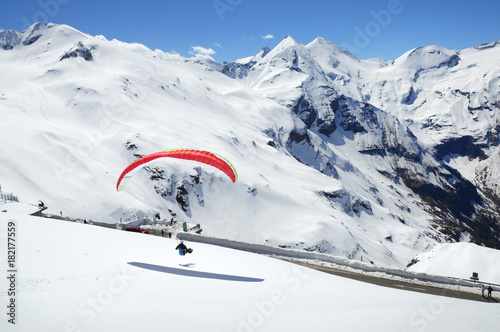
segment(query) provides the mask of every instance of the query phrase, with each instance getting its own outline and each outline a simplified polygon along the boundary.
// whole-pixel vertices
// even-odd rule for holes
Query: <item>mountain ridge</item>
[[[315,130],[321,134],[329,136],[338,128],[337,123],[333,123],[331,119],[338,119],[344,117],[338,113],[339,100],[350,99],[359,103],[356,108],[361,108],[363,104],[376,106],[379,114],[383,109],[400,119],[407,128],[408,136],[415,137],[412,131],[416,131],[420,139],[433,133],[421,129],[426,128],[426,124],[421,124],[419,128],[413,124],[415,120],[403,118],[409,114],[391,111],[402,106],[406,106],[411,113],[420,108],[424,108],[427,100],[419,101],[419,95],[423,88],[412,86],[428,77],[433,78],[424,85],[432,86],[432,79],[437,77],[444,81],[447,73],[457,74],[461,70],[478,67],[470,63],[471,53],[478,50],[492,50],[497,46],[496,53],[500,53],[497,42],[492,42],[485,48],[478,47],[452,51],[440,46],[418,47],[407,52],[390,64],[381,65],[377,68],[364,66],[362,59],[352,62],[345,58],[341,61],[332,61],[331,57],[335,58],[336,52],[326,52],[318,51],[310,53],[308,60],[297,61],[295,52],[289,50],[288,54],[293,54],[288,61],[296,64],[300,62],[302,66],[289,66],[290,71],[305,73],[310,77],[301,77],[302,82],[308,82],[320,78],[321,84],[302,84],[295,87],[296,92],[295,101],[288,102],[278,99],[282,94],[269,95],[268,91],[277,91],[274,80],[272,90],[270,85],[263,85],[263,80],[259,80],[258,73],[253,73],[254,68],[250,69],[250,82],[241,81],[258,90],[267,91],[266,96],[289,108],[302,119],[309,130],[314,130],[314,125],[318,127],[318,122],[330,121],[329,129],[320,128]],[[434,150],[436,159],[432,157],[432,151],[428,158],[435,159],[434,166],[426,165],[427,169],[431,168],[442,174],[453,174],[455,181],[459,181],[470,193],[460,200],[456,207],[449,211],[454,217],[469,225],[476,223],[469,220],[476,211],[467,201],[473,202],[480,209],[486,204],[472,183],[462,177],[458,171],[446,164],[438,166],[445,158],[446,154],[462,151],[460,155],[475,159],[485,160],[489,157],[485,154],[486,145],[476,144],[475,141],[484,141],[484,137],[467,133],[463,136],[453,135],[449,137],[441,138],[441,142],[431,144],[423,142],[427,149]],[[448,88],[452,95],[466,97],[469,103],[467,110],[470,114],[484,110],[489,111],[488,120],[482,121],[488,136],[488,142],[495,141],[498,136],[498,126],[500,122],[493,110],[498,109],[499,101],[499,86],[500,72],[497,68],[493,73],[486,71],[481,77],[493,76],[493,80],[487,83],[489,88],[471,92],[463,92],[461,87],[457,88]],[[456,188],[450,188],[446,185],[438,185],[432,184],[427,181],[421,182],[424,177],[425,172],[421,171],[408,173],[403,169],[393,167],[397,174],[403,174],[403,182],[426,201],[434,205],[441,206],[443,200],[449,203],[455,200]],[[384,71],[392,71],[404,72],[407,81],[408,89],[399,99],[389,105],[378,102],[372,98],[374,94],[373,88],[364,93],[366,77],[373,76],[384,83],[374,87],[381,90],[389,79],[381,77]],[[376,122],[377,114],[358,122],[352,111],[347,111],[347,120],[343,120],[343,129],[352,132],[359,141],[366,130],[361,124],[371,120]],[[361,153],[365,151],[377,151],[385,155],[395,152],[402,147],[399,143],[396,149],[385,145],[382,141],[374,146],[379,148],[357,149]],[[280,56],[280,61],[287,61],[283,53],[286,48],[302,48],[291,43],[285,44],[276,48],[281,51]],[[313,67],[309,63],[316,62],[323,71],[319,76],[307,69]],[[499,226],[487,212],[483,217],[489,220],[484,227]],[[454,148],[455,142],[460,142],[464,138],[469,144],[465,151],[463,148]],[[488,203],[498,212],[498,194]],[[492,193],[492,185],[487,185],[478,191]],[[401,94],[401,89],[388,89],[383,94],[397,93]],[[331,48],[334,43],[327,43],[320,39],[323,48]],[[461,213],[454,211],[462,209],[467,212],[465,218],[460,217]],[[441,218],[445,217],[439,211],[442,206],[433,211]],[[357,80],[355,89],[349,89],[350,82]],[[373,138],[385,136],[381,134],[370,137],[371,142],[368,146],[373,145]],[[330,57],[328,61],[324,61],[322,53],[326,53]],[[348,89],[344,89],[338,85],[339,79]],[[441,195],[446,191],[450,191],[448,199]],[[284,85],[282,89],[286,91],[294,88]],[[481,101],[475,96],[480,93],[484,94]],[[289,82],[293,80],[286,75],[284,81]],[[393,155],[401,156],[404,149]],[[460,235],[454,234],[453,239],[458,240]],[[465,61],[465,69],[460,69],[455,68],[462,66]],[[477,118],[472,117],[472,122],[477,122]],[[271,68],[264,71],[269,75]],[[281,76],[281,70],[274,78]],[[330,105],[325,104],[325,100],[329,100]],[[414,176],[421,179],[415,182]],[[421,189],[429,186],[434,189]],[[318,88],[324,92],[318,94]],[[434,117],[441,115],[435,112]],[[435,92],[441,97],[441,92]],[[367,147],[366,143],[360,144]],[[342,51],[341,56],[346,53]],[[448,80],[452,83],[458,83]]]
[[[83,217],[118,222],[161,213],[163,218],[200,223],[208,235],[277,246],[313,250],[355,259],[362,257],[381,265],[405,266],[414,255],[442,241],[469,241],[498,248],[500,236],[495,215],[499,209],[497,174],[499,120],[493,112],[499,108],[498,69],[490,56],[499,51],[498,42],[457,52],[434,47],[411,50],[412,61],[427,54],[438,57],[424,70],[383,60],[360,60],[321,37],[303,47],[290,37],[273,50],[264,49],[247,61],[220,64],[208,58],[187,59],[142,46],[86,35],[69,27],[42,23],[22,32],[0,32],[0,58],[6,79],[0,81],[0,102],[5,112],[2,128],[3,142],[11,142],[0,149],[2,185],[25,191],[28,198]],[[232,187],[210,169],[177,162],[154,164],[138,173],[125,193],[115,194],[115,180],[125,166],[142,155],[174,147],[208,148],[230,159],[241,177]],[[462,77],[480,69],[469,83],[461,83]],[[437,82],[430,91],[424,88],[433,80]],[[449,117],[460,119],[455,126]]]

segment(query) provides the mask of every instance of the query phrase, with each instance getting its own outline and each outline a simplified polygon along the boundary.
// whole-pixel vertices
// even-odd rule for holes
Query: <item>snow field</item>
[[[500,321],[497,305],[434,296],[371,285],[327,274],[263,256],[196,243],[186,243],[195,250],[191,255],[179,256],[175,248],[178,241],[144,234],[126,232],[87,225],[1,212],[0,217],[0,239],[4,244],[7,238],[7,222],[16,223],[17,280],[15,300],[17,304],[16,329],[24,331],[128,331],[132,330],[235,331],[302,331],[308,329],[319,331],[345,330],[354,331],[376,330],[393,331],[436,331],[452,329],[463,331],[494,330]],[[5,304],[10,298],[1,281],[0,300]],[[0,324],[5,331],[14,330],[5,317]],[[0,259],[3,271],[7,271],[5,256]]]
[[[415,258],[419,261],[408,269],[411,271],[418,272],[423,272],[431,274],[467,279],[471,278],[473,272],[478,273],[480,282],[487,283],[500,284],[500,267],[498,263],[500,259],[500,250],[482,247],[472,243],[461,242],[459,243],[448,243],[438,244],[430,250],[419,254]]]

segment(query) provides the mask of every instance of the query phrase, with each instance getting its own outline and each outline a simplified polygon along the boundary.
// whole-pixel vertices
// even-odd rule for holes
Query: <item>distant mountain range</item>
[[[218,63],[208,57],[186,58],[145,47],[88,35],[64,25],[37,23],[25,31],[0,31],[0,110],[3,116],[0,125],[0,183],[28,202],[42,199],[53,212],[110,222],[125,221],[160,213],[162,218],[200,223],[205,234],[250,242],[329,253],[389,266],[405,266],[416,254],[440,242],[471,242],[500,249],[499,210],[500,147],[500,40],[463,50],[451,50],[438,46],[420,47],[407,52],[393,62],[380,59],[359,60],[346,50],[320,37],[303,46],[288,36],[275,49],[263,48],[257,55],[229,63]],[[115,192],[116,179],[131,161],[149,153],[176,147],[209,149],[231,160],[240,177],[234,185],[212,168],[188,162],[171,160],[154,163],[139,171],[123,194]]]

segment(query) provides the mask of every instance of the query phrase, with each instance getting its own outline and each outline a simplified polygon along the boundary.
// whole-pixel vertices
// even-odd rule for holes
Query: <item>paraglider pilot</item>
[[[181,243],[174,249],[178,250],[180,255],[183,256],[187,253],[192,253],[193,249],[189,248],[188,249],[182,240]]]

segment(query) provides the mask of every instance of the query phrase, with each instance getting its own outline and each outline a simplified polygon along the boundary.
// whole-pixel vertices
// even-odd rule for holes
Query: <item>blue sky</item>
[[[461,49],[500,39],[500,2],[496,0],[481,1],[457,0],[327,0],[289,1],[257,0],[143,0],[139,1],[117,0],[5,0],[0,3],[0,29],[23,30],[33,22],[44,21],[69,25],[83,32],[93,35],[102,35],[109,39],[141,43],[152,49],[175,52],[187,57],[194,52],[206,52],[218,61],[231,61],[256,54],[264,46],[274,47],[289,34],[300,44],[307,44],[319,36],[346,48],[360,59],[376,57],[393,60],[409,50],[418,46],[439,45],[452,49]]]

